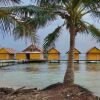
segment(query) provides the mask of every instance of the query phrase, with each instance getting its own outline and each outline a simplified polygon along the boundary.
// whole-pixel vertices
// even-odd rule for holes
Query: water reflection
[[[7,67],[2,67],[1,66],[0,71],[9,72],[15,71],[19,71],[23,70],[23,67],[18,66],[20,67],[13,66],[9,66]]]
[[[38,64],[34,63],[30,64],[24,64],[0,68],[0,86],[11,87],[19,88],[20,87],[24,85],[25,86],[31,88],[29,87],[34,87],[43,88],[51,84],[58,82],[63,82],[64,73],[65,73],[67,67],[67,63],[66,62],[62,62],[60,63],[43,63]],[[74,64],[75,72],[75,83],[78,84],[79,84],[89,89],[95,93],[95,94],[100,96],[100,67],[100,63],[78,63],[80,64],[76,63]]]
[[[75,63],[74,66],[75,71],[79,71],[80,69],[79,64],[77,63]]]
[[[38,72],[39,70],[39,68],[33,67],[28,67],[24,69],[26,72]]]
[[[86,64],[86,70],[89,71],[100,71],[100,64],[96,63],[98,64],[93,63],[95,64],[90,63],[92,64]]]
[[[48,70],[51,71],[55,71],[60,70],[60,64],[58,63],[48,63]]]
[[[46,70],[45,65],[41,64],[43,65],[37,64],[39,65],[35,64],[31,64],[29,65],[28,65],[24,68],[22,69],[26,72],[30,72],[37,73],[44,72]]]

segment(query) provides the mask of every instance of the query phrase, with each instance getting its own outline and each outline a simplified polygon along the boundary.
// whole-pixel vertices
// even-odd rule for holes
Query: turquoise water
[[[24,86],[26,86],[28,88],[33,88],[38,87],[36,88],[41,89],[51,84],[59,82],[63,82],[64,73],[65,73],[67,67],[67,63],[65,62],[61,62],[60,64],[56,63],[44,63],[36,64],[38,63],[24,64],[17,65],[1,68],[0,69],[0,87],[7,87],[18,88]],[[95,94],[99,96],[100,96],[100,64],[98,63],[88,63],[90,64],[83,63],[77,64],[76,62],[75,67],[75,83],[82,85],[82,86],[87,88],[93,92]]]

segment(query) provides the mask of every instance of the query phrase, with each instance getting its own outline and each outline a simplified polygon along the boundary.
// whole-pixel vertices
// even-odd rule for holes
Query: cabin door
[[[26,59],[29,60],[30,60],[30,54],[28,52],[26,55]]]

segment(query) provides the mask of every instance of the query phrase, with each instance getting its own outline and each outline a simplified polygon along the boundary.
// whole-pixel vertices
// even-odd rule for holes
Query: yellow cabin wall
[[[0,60],[9,60],[9,54],[0,54]]]
[[[79,60],[79,54],[78,53],[74,53],[74,60]]]
[[[47,55],[47,59],[50,60],[60,60],[60,55],[58,51],[54,48],[53,48],[49,50]]]
[[[14,59],[14,54],[12,54],[8,53],[8,52],[5,48],[1,48],[0,51],[0,60],[10,60]]]
[[[98,54],[98,60],[100,60],[100,54]]]
[[[17,53],[16,55],[16,59],[19,60],[25,60],[26,58],[26,54],[24,53]]]
[[[94,54],[87,54],[87,60],[100,60],[100,54],[92,53]]]
[[[0,51],[0,60],[9,60],[9,55],[7,51],[3,48],[1,48]]]
[[[74,56],[74,60],[79,60],[79,54],[75,53]]]
[[[74,47],[74,60],[79,60],[79,56],[80,52],[76,49]],[[68,54],[69,56],[69,53]]]
[[[89,60],[100,60],[100,50],[98,50],[98,49],[94,47],[93,49],[92,47],[91,51],[90,49],[86,55],[86,59]]]
[[[58,54],[48,54],[48,60],[59,60],[60,59],[60,55]]]
[[[43,54],[39,53],[30,53],[30,59],[38,60],[43,59]]]

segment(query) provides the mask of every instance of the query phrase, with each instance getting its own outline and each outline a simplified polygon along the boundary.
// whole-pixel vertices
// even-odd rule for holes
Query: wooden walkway
[[[13,65],[15,64],[15,61],[13,60],[0,60],[0,67],[3,67]]]
[[[62,61],[68,62],[68,60],[64,60],[54,61],[49,61],[45,59],[41,60],[0,60],[0,67],[2,67],[14,65],[18,64],[31,63],[41,63],[50,62],[54,63],[57,62],[55,63],[59,62],[57,63],[64,62]],[[92,60],[87,60],[89,61],[85,60],[78,60],[73,62],[78,63],[84,62],[88,63],[92,63],[96,62],[99,63],[100,61],[100,60],[94,60],[96,61]]]
[[[46,60],[0,60],[0,67],[2,67],[14,65],[18,64],[31,63],[40,63],[48,61]]]

